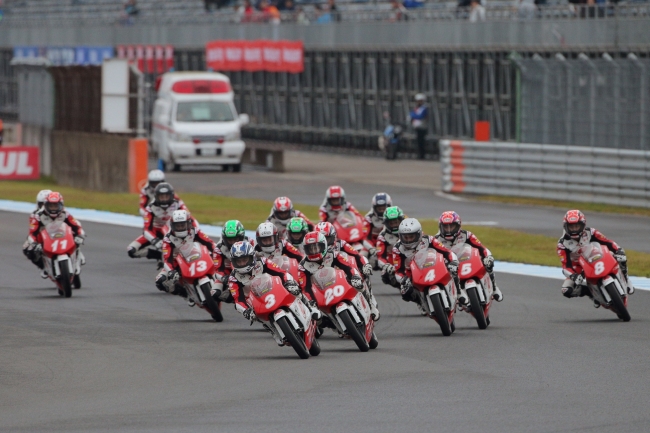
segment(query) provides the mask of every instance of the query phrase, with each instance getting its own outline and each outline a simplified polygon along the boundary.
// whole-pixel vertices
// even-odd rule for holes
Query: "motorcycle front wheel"
[[[437,293],[430,298],[432,302],[434,310],[434,314],[437,321],[444,336],[450,336],[452,332],[450,323],[447,315],[444,309],[440,293]]]
[[[370,349],[369,345],[364,336],[359,330],[356,325],[356,324],[349,311],[345,310],[340,313],[341,318],[346,328],[346,332],[354,341],[358,347],[361,352],[366,352]]]
[[[72,287],[70,275],[70,271],[68,267],[68,261],[63,261],[59,263],[60,269],[59,282],[63,291],[64,297],[69,298],[72,296]]]
[[[214,299],[211,294],[211,288],[209,283],[204,283],[200,288],[206,300],[205,303],[205,307],[211,315],[213,319],[217,322],[223,322],[223,317],[218,304]]]
[[[317,339],[314,339],[311,347],[309,350],[310,355],[313,356],[317,356],[320,354],[321,350],[319,343]]]
[[[611,304],[612,308],[619,318],[620,319],[626,322],[630,321],[631,317],[614,283],[611,283],[605,287],[611,299]]]
[[[469,300],[471,311],[478,325],[479,329],[486,329],[488,325],[486,319],[484,312],[483,306],[481,305],[476,287],[470,287],[467,291],[467,293]]]
[[[292,327],[289,323],[286,317],[281,317],[277,322],[282,331],[285,336],[285,338],[290,344],[301,359],[308,359],[310,356],[310,354],[306,347],[304,340],[298,336]]]

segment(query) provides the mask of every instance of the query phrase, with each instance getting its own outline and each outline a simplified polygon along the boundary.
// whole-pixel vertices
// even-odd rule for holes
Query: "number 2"
[[[350,232],[350,238],[353,239],[358,238],[360,236],[359,231],[357,228],[352,228]]]
[[[597,262],[594,269],[596,275],[599,275],[603,273],[604,271],[604,263],[602,262]]]
[[[268,309],[272,308],[276,302],[275,296],[273,294],[269,294],[264,300],[265,303],[265,307]]]

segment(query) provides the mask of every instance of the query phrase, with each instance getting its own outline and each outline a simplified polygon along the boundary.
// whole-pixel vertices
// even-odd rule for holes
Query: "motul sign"
[[[40,177],[39,156],[39,147],[8,147],[6,148],[0,148],[0,180],[9,179],[15,179],[19,180],[30,179],[37,179]]]

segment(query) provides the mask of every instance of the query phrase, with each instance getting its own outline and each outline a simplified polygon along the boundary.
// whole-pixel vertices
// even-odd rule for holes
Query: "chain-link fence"
[[[518,130],[518,141],[529,143],[574,145],[629,149],[650,149],[650,59],[640,59],[632,54],[624,58],[612,58],[606,54],[599,58],[589,58],[583,54],[574,59],[567,59],[560,55],[547,59],[537,56],[533,58],[516,60],[520,73],[520,106]]]

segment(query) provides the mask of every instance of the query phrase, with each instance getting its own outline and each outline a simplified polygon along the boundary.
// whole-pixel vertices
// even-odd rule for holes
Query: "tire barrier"
[[[443,191],[450,193],[460,193],[528,197],[570,201],[593,202],[631,206],[650,207],[650,151],[642,151],[572,146],[527,144],[503,142],[484,142],[441,140],[441,165],[443,172]]]

